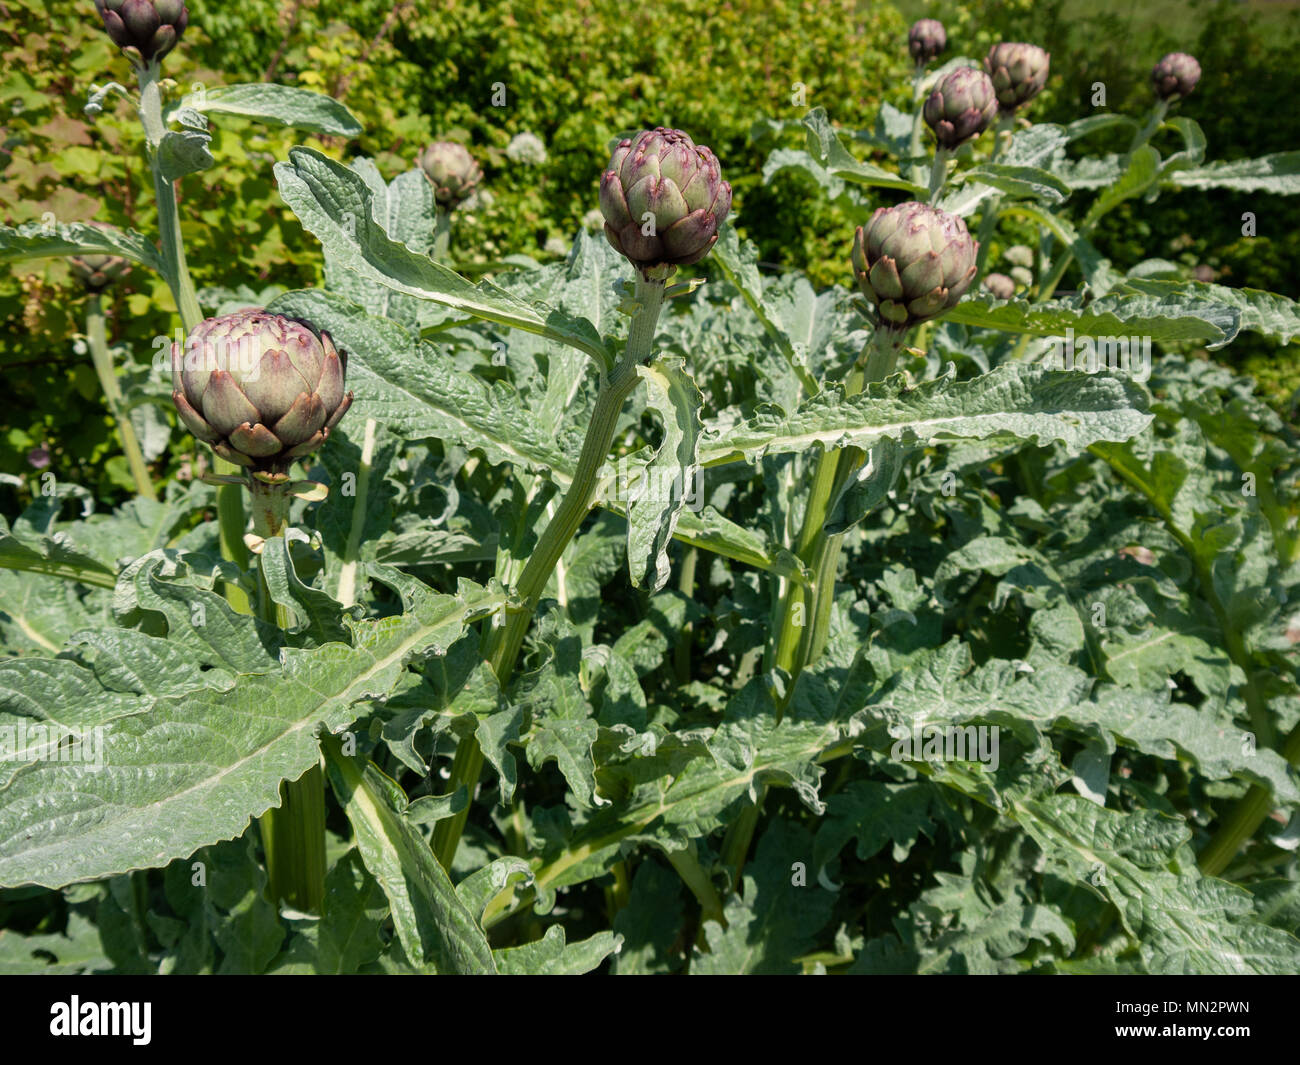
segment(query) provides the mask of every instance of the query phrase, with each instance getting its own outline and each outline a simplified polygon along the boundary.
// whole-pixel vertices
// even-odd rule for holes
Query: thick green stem
[[[1239,800],[1200,855],[1198,862],[1203,874],[1214,876],[1221,874],[1245,843],[1254,835],[1276,804],[1271,788],[1254,784],[1244,797]],[[1300,765],[1300,726],[1296,726],[1286,740],[1281,753],[1292,766]]]
[[[827,637],[843,535],[826,534],[824,527],[830,508],[844,484],[866,457],[860,448],[851,447],[840,450],[826,451],[819,456],[794,554],[813,572],[813,584],[807,589],[788,580],[779,604],[774,664],[791,675],[790,686],[776,707],[779,722],[799,673],[822,653]],[[892,373],[906,334],[877,328],[845,385],[846,396],[859,393],[866,384],[882,380]],[[734,885],[739,886],[745,858],[758,822],[764,791],[760,791],[756,805],[746,808],[728,830],[721,849],[721,863],[734,869]]]
[[[919,160],[923,154],[923,129],[924,125],[923,110],[924,97],[923,88],[926,76],[925,64],[918,64],[913,80],[913,120],[909,154],[913,160]],[[914,162],[911,167],[911,180],[918,184],[925,180],[924,163]]]
[[[326,870],[324,780],[320,765],[315,765],[296,781],[282,781],[280,788],[281,806],[267,811],[259,821],[272,900],[303,912],[319,913],[323,902]],[[283,536],[290,503],[287,485],[271,486],[252,480],[251,495],[254,532],[265,540]],[[291,623],[287,610],[272,598],[263,569],[259,566],[258,616],[284,630]]]
[[[1014,115],[1000,115],[994,127],[993,134],[993,144],[990,157],[990,163],[996,163],[1001,153],[1002,144],[1004,139],[1004,135],[1012,130],[1015,122]]]
[[[1156,102],[1148,116],[1146,123],[1136,132],[1128,151],[1129,156],[1146,144],[1158,129],[1165,119],[1169,106],[1169,102],[1162,99]]]
[[[86,314],[88,343],[95,371],[111,415],[116,425],[126,459],[139,494],[151,500],[157,499],[138,439],[123,407],[122,396],[106,337],[106,329],[101,294],[91,293]]]
[[[186,260],[174,184],[163,172],[159,148],[167,131],[163,119],[159,67],[156,61],[137,73],[141,92],[139,115],[146,137],[147,155],[155,191],[164,279],[172,293],[186,334],[204,320]],[[227,484],[216,489],[221,555],[245,571],[249,565],[249,556],[243,541],[245,522],[241,489]],[[234,610],[249,614],[252,608],[245,591],[237,585],[228,582],[223,585],[223,594]],[[214,473],[231,477],[241,472],[238,466],[214,455]]]
[[[664,296],[665,280],[659,277],[647,278],[638,271],[635,292],[636,307],[623,359],[601,384],[574,476],[565,496],[541,536],[514,589],[520,605],[492,619],[482,650],[503,688],[508,685],[533,614],[560,559],[592,507],[624,403],[639,381],[638,369],[652,353],[654,337]],[[484,758],[476,739],[472,736],[462,740],[453,761],[446,795],[465,785],[472,799]],[[434,852],[444,867],[450,869],[468,814],[468,808],[438,823],[433,840]]]
[[[357,472],[351,524],[340,569],[336,595],[337,600],[345,607],[353,605],[356,600],[356,578],[361,540],[366,522],[368,489],[374,450],[377,425],[375,419],[366,419],[359,468]]]
[[[948,153],[943,147],[936,147],[929,183],[929,203],[934,206],[938,202],[946,180]]]
[[[1044,301],[1051,298],[1069,266],[1074,260],[1073,252],[1067,247],[1063,246],[1048,276],[1039,287],[1039,299]],[[1128,152],[1129,157],[1146,143],[1163,122],[1169,106],[1167,101],[1159,100],[1153,108],[1146,123],[1136,134]],[[1080,235],[1086,237],[1092,233],[1101,217],[1100,214],[1088,224],[1079,226]],[[1121,165],[1126,165],[1127,158]]]
[[[141,93],[140,117],[146,135],[148,159],[155,189],[164,277],[171,290],[186,331],[194,329],[203,318],[187,266],[173,182],[164,174],[158,150],[167,131],[162,118],[158,63],[152,63],[138,73]]]
[[[680,632],[674,650],[674,669],[679,684],[685,685],[690,681],[693,626],[688,622]],[[694,595],[695,576],[699,550],[693,546],[686,549],[678,582],[679,591],[689,599]]]
[[[431,257],[435,262],[443,263],[447,261],[449,253],[451,222],[451,211],[439,205],[436,209],[434,236]]]

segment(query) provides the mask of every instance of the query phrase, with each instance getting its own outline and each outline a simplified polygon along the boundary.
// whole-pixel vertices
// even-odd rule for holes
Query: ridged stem
[[[324,778],[318,763],[295,781],[282,781],[280,787],[281,806],[268,810],[259,822],[272,900],[302,912],[319,913],[323,902],[326,870]],[[267,541],[284,535],[290,502],[287,485],[266,485],[254,479],[250,483],[251,506],[254,534]],[[263,567],[259,566],[258,616],[282,630],[288,629],[290,622],[287,610],[272,598]]]
[[[851,447],[833,451],[825,451],[819,456],[794,554],[812,571],[812,585],[807,589],[789,580],[778,606],[778,624],[772,663],[790,675],[790,684],[777,706],[777,721],[781,719],[799,673],[820,656],[827,638],[843,534],[828,534],[823,527],[838,493],[866,457],[860,448]],[[881,380],[892,373],[906,334],[879,328],[873,334],[845,384],[845,396],[857,395],[866,384]],[[733,884],[739,887],[745,859],[756,829],[766,789],[762,789],[754,806],[746,807],[724,836],[720,862],[733,870]]]
[[[163,172],[159,148],[167,131],[163,120],[159,65],[155,60],[138,72],[140,99],[139,117],[145,133],[148,159],[155,193],[164,279],[172,292],[185,333],[192,331],[203,319],[187,263],[181,230],[174,183]],[[246,523],[241,490],[236,486],[226,485],[217,488],[220,552],[241,570],[247,570],[250,559],[243,540]],[[234,611],[247,614],[253,611],[244,589],[226,581],[222,592]],[[241,472],[238,466],[214,455],[214,473],[231,477]]]
[[[101,293],[90,293],[86,314],[87,338],[93,365],[108,407],[117,429],[138,494],[152,501],[157,498],[138,439],[123,407],[121,391],[107,342],[105,320]]]
[[[563,553],[591,509],[623,405],[640,380],[637,371],[653,352],[653,342],[664,295],[665,281],[661,278],[647,278],[638,271],[635,292],[635,310],[623,359],[601,384],[573,479],[555,513],[541,535],[514,589],[521,605],[493,618],[483,643],[483,655],[493,669],[503,690],[509,685],[522,644],[536,608]],[[471,735],[459,742],[445,793],[452,794],[463,784],[472,799],[484,759],[477,740]],[[468,816],[469,807],[439,822],[432,839],[435,854],[444,867],[450,869]]]

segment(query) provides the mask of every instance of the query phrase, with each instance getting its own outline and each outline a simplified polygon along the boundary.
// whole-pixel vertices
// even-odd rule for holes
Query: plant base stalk
[[[509,684],[533,614],[560,559],[594,504],[602,468],[606,465],[622,406],[639,381],[638,368],[652,353],[654,335],[663,301],[666,277],[648,277],[637,272],[635,298],[638,308],[633,317],[624,357],[602,383],[591,417],[575,474],[560,505],[540,537],[514,589],[522,605],[490,620],[482,650],[504,690]],[[460,741],[444,794],[451,794],[464,784],[472,797],[484,759],[477,741],[472,735]],[[436,857],[449,870],[468,816],[468,808],[440,822],[434,833],[433,845]]]
[[[302,912],[319,912],[323,901],[326,870],[324,778],[318,763],[297,780],[281,782],[280,790],[281,806],[263,815],[259,823],[263,843],[272,899]],[[287,485],[267,485],[254,479],[249,482],[254,533],[266,540],[283,536],[289,512],[290,498]],[[283,630],[288,627],[289,618],[285,609],[275,602],[259,567],[259,616]]]
[[[157,498],[139,442],[132,425],[123,407],[121,391],[107,343],[105,320],[101,294],[91,293],[86,314],[88,344],[95,371],[111,415],[115,423],[138,494],[150,500]]]

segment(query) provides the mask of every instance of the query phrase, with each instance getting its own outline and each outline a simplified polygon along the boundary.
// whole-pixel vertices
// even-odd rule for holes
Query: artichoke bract
[[[192,331],[183,351],[178,343],[172,347],[173,401],[186,428],[223,458],[247,469],[256,479],[268,483],[285,482],[291,461],[318,449],[352,404],[352,393],[344,391],[346,355],[337,351],[329,335],[304,322],[253,308],[206,320]]]
[[[1011,114],[1034,98],[1045,87],[1050,67],[1050,54],[1041,48],[1032,44],[1003,42],[993,46],[984,61],[984,67],[995,87],[1000,111],[1004,114]]]
[[[917,202],[906,202],[895,207],[877,209],[866,226],[856,228],[852,257],[855,278],[864,296],[877,308],[879,327],[902,332],[955,306],[975,277],[978,243],[972,239],[963,220],[937,208]]]
[[[452,210],[469,197],[483,179],[483,172],[470,153],[463,145],[453,142],[433,142],[419,156],[418,165],[433,186],[436,202],[447,210]]]
[[[654,268],[694,264],[705,257],[716,241],[719,228],[731,209],[732,187],[722,179],[719,163],[710,148],[696,145],[685,132],[660,127],[619,143],[601,180],[599,202],[605,220],[604,231],[610,244],[643,272]]]
[[[987,74],[974,68],[964,67],[952,71],[942,79],[923,106],[923,118],[933,132],[940,147],[950,151],[981,134],[997,116],[998,102],[993,83]]]
[[[936,19],[919,19],[910,29],[908,39],[909,53],[918,66],[923,66],[943,52],[946,47],[946,32],[943,24]]]
[[[1172,102],[1187,96],[1193,91],[1201,76],[1201,68],[1199,62],[1191,55],[1184,53],[1171,53],[1164,56],[1154,67],[1152,73],[1153,86],[1158,97],[1162,100]]]
[[[95,5],[108,36],[136,66],[143,67],[162,58],[173,49],[188,25],[188,12],[183,0],[95,0]]]

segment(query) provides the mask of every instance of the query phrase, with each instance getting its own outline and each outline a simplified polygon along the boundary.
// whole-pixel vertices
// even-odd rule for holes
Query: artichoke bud
[[[1184,53],[1171,53],[1164,56],[1154,67],[1152,73],[1152,81],[1155,92],[1161,100],[1173,102],[1188,95],[1193,91],[1201,76],[1201,68],[1198,61],[1191,55]]]
[[[601,180],[599,199],[607,241],[643,273],[652,269],[693,264],[704,258],[716,242],[719,228],[731,209],[732,187],[722,179],[719,163],[710,148],[698,145],[683,131],[660,127],[619,143]]]
[[[95,5],[108,35],[135,66],[143,68],[162,58],[174,48],[188,25],[188,12],[183,0],[95,0]]]
[[[1014,298],[1016,285],[1014,280],[1006,274],[998,273],[990,273],[983,279],[983,287],[995,298],[1001,300],[1008,300]]]
[[[73,273],[83,284],[87,292],[93,293],[100,292],[107,288],[114,282],[130,272],[130,262],[124,258],[105,252],[91,252],[69,257],[67,261]],[[105,231],[115,231],[111,225],[97,221],[93,221],[84,224]]]
[[[877,326],[901,332],[921,322],[939,316],[957,304],[975,277],[978,243],[971,238],[963,219],[920,202],[907,202],[894,207],[877,209],[866,226],[857,227],[852,252],[853,273],[863,295],[877,308]]]
[[[947,41],[945,28],[937,19],[920,19],[912,25],[908,37],[909,53],[918,66],[924,66],[945,50]]]
[[[437,203],[446,210],[453,210],[472,194],[483,178],[483,172],[470,153],[463,145],[453,142],[433,142],[418,157],[418,165],[432,185]]]
[[[210,445],[219,456],[242,467],[258,480],[272,484],[287,481],[290,463],[320,448],[352,403],[352,392],[344,392],[346,354],[338,351],[328,335],[308,323],[255,308],[205,320],[191,332],[183,352],[179,344],[172,345],[173,402],[183,423],[198,439]]]
[[[940,148],[950,151],[975,138],[991,124],[998,112],[998,101],[992,80],[987,74],[974,68],[964,67],[952,71],[942,79],[923,106],[923,118],[933,131]]]
[[[993,46],[984,61],[984,67],[994,85],[1000,110],[1004,115],[1010,115],[1034,98],[1043,89],[1049,74],[1050,54],[1035,45],[1024,43],[1004,43]]]

